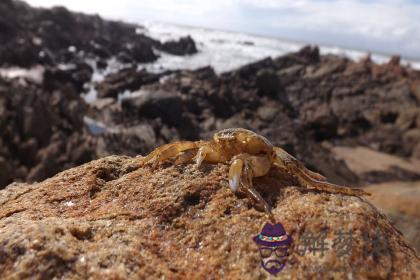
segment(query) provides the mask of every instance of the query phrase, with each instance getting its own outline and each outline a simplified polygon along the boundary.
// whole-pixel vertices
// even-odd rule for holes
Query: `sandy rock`
[[[366,147],[353,147],[337,146],[331,148],[332,152],[338,157],[344,160],[350,169],[361,178],[363,178],[368,182],[375,183],[387,181],[403,180],[410,181],[420,179],[420,160],[414,159],[406,159],[374,150]]]
[[[408,108],[400,113],[396,121],[396,126],[402,131],[412,128],[417,125],[416,124],[416,120],[419,115],[420,117],[420,110],[417,108]]]
[[[413,158],[420,160],[420,143],[418,143],[413,150]]]
[[[420,101],[420,81],[417,81],[412,84],[412,91],[417,100]]]
[[[327,59],[323,64],[318,67],[311,67],[307,69],[307,72],[304,77],[310,79],[315,79],[324,77],[332,74],[338,71],[343,70],[346,65],[346,59],[333,59],[329,60]]]
[[[375,184],[368,186],[366,190],[372,194],[368,199],[370,201],[390,218],[391,222],[402,232],[412,246],[413,246],[419,254],[420,250],[420,237],[418,234],[420,230],[420,213],[418,210],[418,202],[420,199],[420,181],[413,182],[386,182],[388,183]]]
[[[0,269],[3,278],[110,278],[141,278],[156,279],[205,278],[210,275],[215,279],[264,279],[270,276],[261,268],[258,248],[252,239],[266,222],[266,216],[250,201],[242,195],[234,195],[227,186],[228,167],[224,165],[205,165],[198,171],[192,164],[176,166],[166,164],[153,171],[149,167],[139,168],[137,158],[111,156],[65,171],[41,183],[30,185],[11,185],[0,193],[0,243],[2,243]],[[257,188],[274,207],[273,213],[293,239],[285,269],[277,276],[281,279],[332,278],[416,279],[419,275],[419,260],[413,249],[408,246],[404,238],[378,210],[364,199],[353,197],[308,191],[292,186],[290,178],[280,178],[278,172],[272,170],[267,176],[254,181]],[[346,254],[341,256],[342,251],[335,241],[339,232],[351,232],[352,242]],[[309,234],[324,234],[325,247],[305,247]]]
[[[407,153],[410,155],[411,151],[420,143],[420,128],[414,128],[416,129],[411,129],[405,132],[402,137],[402,144]]]

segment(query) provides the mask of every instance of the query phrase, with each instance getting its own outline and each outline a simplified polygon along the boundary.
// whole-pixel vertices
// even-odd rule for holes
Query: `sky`
[[[26,0],[30,5],[37,6],[50,7],[56,5],[62,5],[72,10],[99,14],[107,18],[118,19],[132,22],[151,21],[156,21],[208,28],[243,32],[260,35],[335,46],[351,48],[388,54],[398,54],[408,58],[420,59],[420,0],[244,0]]]

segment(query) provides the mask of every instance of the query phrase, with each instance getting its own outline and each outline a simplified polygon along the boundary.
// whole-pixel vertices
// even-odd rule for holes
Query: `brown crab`
[[[175,164],[190,162],[195,157],[196,166],[199,167],[203,161],[211,163],[230,163],[229,178],[229,186],[235,193],[239,189],[243,190],[246,194],[261,204],[272,220],[271,208],[258,192],[253,187],[252,178],[266,175],[272,166],[277,167],[280,171],[293,176],[302,187],[312,188],[317,190],[356,196],[369,194],[362,190],[353,188],[343,187],[327,182],[324,176],[308,169],[296,159],[281,148],[275,147],[264,137],[253,132],[242,128],[228,128],[220,131],[214,134],[213,139],[209,141],[181,141],[175,142],[158,147],[148,155],[142,159],[142,164],[152,164],[153,168],[164,161],[171,158],[176,158]]]

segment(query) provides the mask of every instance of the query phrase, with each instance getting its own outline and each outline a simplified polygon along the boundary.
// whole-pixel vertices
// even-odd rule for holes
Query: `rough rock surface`
[[[121,151],[123,147],[130,154],[134,154],[152,149],[157,144],[161,144],[168,139],[161,138],[154,142],[154,137],[143,139],[148,135],[155,133],[149,124],[133,124],[137,128],[144,127],[153,133],[144,134],[141,140],[138,135],[132,135],[143,129],[123,128],[110,130],[108,135],[97,137],[88,134],[90,130],[85,128],[84,118],[88,111],[96,111],[95,106],[86,103],[81,95],[90,89],[95,66],[99,68],[105,67],[111,57],[116,57],[120,63],[127,63],[122,70],[111,74],[98,85],[98,96],[103,97],[114,97],[127,90],[136,90],[145,84],[158,82],[161,77],[169,73],[152,74],[142,70],[137,70],[137,63],[151,62],[157,59],[153,49],[161,46],[161,42],[141,34],[144,30],[141,26],[115,21],[104,20],[98,16],[71,12],[63,7],[48,9],[34,8],[21,1],[15,0],[5,0],[0,2],[0,189],[14,181],[37,181],[42,180],[70,167],[89,161],[102,155]],[[101,109],[101,123],[109,124],[114,116],[106,113],[107,109]],[[22,73],[23,77],[14,78],[7,75],[16,71]],[[118,105],[108,103],[114,110]],[[187,42],[193,44],[191,37]],[[115,149],[120,146],[120,150]]]
[[[14,65],[24,67],[39,63],[46,64],[67,63],[79,56],[81,51],[85,57],[102,58],[109,58],[113,55],[128,57],[132,62],[148,62],[155,61],[157,57],[152,50],[153,46],[161,45],[160,42],[140,34],[136,34],[136,29],[141,26],[114,21],[107,21],[97,16],[91,16],[80,13],[73,13],[62,7],[55,7],[51,9],[43,9],[33,8],[21,1],[5,0],[0,2],[0,12],[2,16],[0,23],[1,30],[0,35],[0,65]]]
[[[8,81],[0,78],[0,186],[5,186],[14,180],[37,181],[47,178],[62,170],[78,165],[96,158],[94,147],[90,137],[86,131],[83,121],[83,116],[87,110],[87,106],[83,100],[71,86],[64,86],[59,89],[46,90],[44,85],[16,80]]]
[[[258,249],[252,239],[259,231],[266,220],[265,214],[256,208],[255,204],[242,195],[234,195],[227,186],[228,167],[224,165],[205,165],[198,171],[192,164],[176,166],[166,164],[153,171],[148,167],[139,168],[137,158],[112,156],[88,163],[79,167],[67,170],[46,181],[32,185],[24,184],[13,184],[0,192],[0,269],[2,278],[50,278],[79,279],[92,278],[204,279],[264,279],[270,276],[261,269]],[[369,279],[418,279],[420,262],[413,249],[408,246],[403,237],[379,211],[364,199],[355,197],[316,192],[294,187],[290,178],[280,178],[278,172],[272,169],[267,176],[255,180],[255,186],[274,207],[274,214],[294,240],[285,269],[278,275],[278,279],[338,278]],[[325,231],[328,250],[321,256],[319,251],[313,253],[302,251],[308,233],[318,234]],[[352,242],[347,255],[339,257],[337,249],[331,247],[338,230],[345,231],[353,230]]]

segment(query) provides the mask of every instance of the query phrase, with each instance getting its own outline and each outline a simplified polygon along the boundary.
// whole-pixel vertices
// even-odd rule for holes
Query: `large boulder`
[[[259,248],[254,241],[267,221],[266,216],[256,205],[242,194],[235,195],[229,188],[227,180],[228,166],[223,164],[215,165],[204,164],[198,171],[192,163],[178,166],[166,165],[153,170],[149,167],[139,167],[139,158],[111,156],[65,171],[46,181],[34,185],[13,184],[0,192],[0,234],[1,254],[0,271],[2,278],[146,278],[150,279],[173,278],[207,278],[210,274],[213,279],[268,279],[271,275],[262,269]],[[419,259],[399,231],[395,229],[387,218],[363,198],[311,191],[295,187],[291,180],[273,169],[267,176],[254,180],[256,188],[273,207],[273,215],[292,239],[285,267],[277,276],[285,278],[409,279],[419,279]]]
[[[182,55],[189,55],[197,53],[198,51],[196,47],[195,41],[190,37],[192,36],[185,36],[187,37],[183,37],[179,38],[181,39],[168,41],[164,43],[160,46],[160,49],[168,53],[181,56]]]

